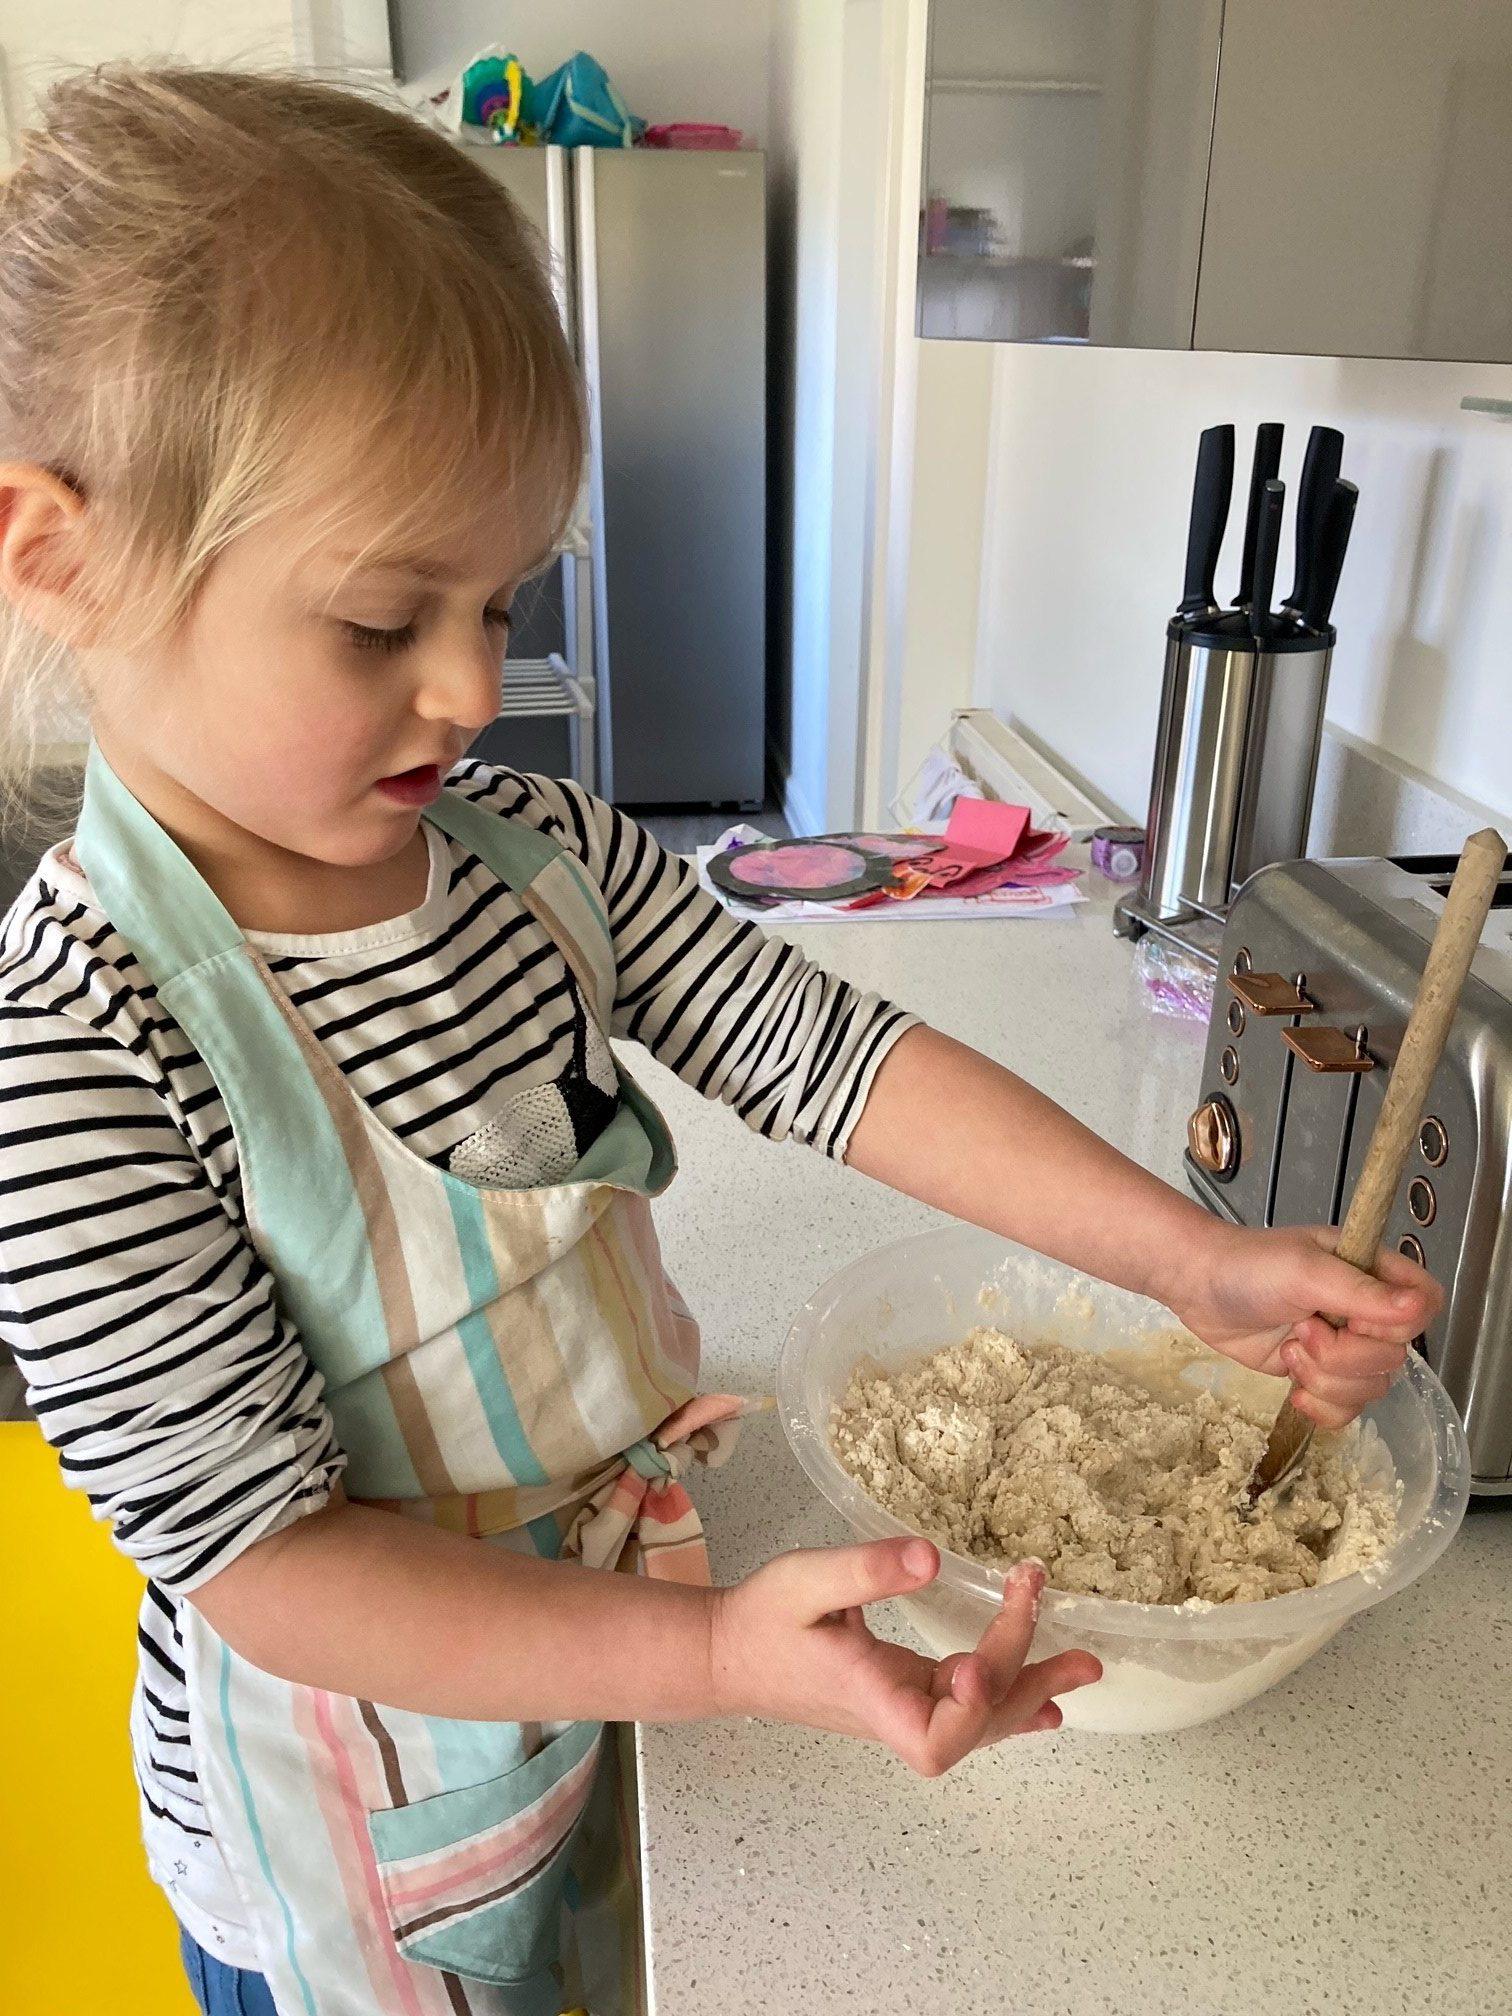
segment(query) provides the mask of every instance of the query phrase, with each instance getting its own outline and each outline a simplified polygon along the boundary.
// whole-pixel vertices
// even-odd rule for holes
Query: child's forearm
[[[689,1720],[720,1713],[710,1679],[711,1591],[528,1557],[391,1514],[342,1502],[254,1546],[190,1598],[232,1648],[253,1663],[286,1679],[416,1712],[473,1720]]]
[[[934,1206],[1132,1290],[1170,1302],[1186,1268],[1197,1268],[1215,1234],[1215,1222],[1197,1204],[1134,1163],[1024,1081],[986,1057],[932,1029],[917,1026],[897,1042],[879,1071],[846,1153],[848,1165]]]

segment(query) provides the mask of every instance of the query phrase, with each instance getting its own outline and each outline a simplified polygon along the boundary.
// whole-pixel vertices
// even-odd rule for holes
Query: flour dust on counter
[[[1239,1513],[1240,1491],[1265,1443],[1265,1427],[1233,1400],[1170,1378],[1145,1380],[1099,1356],[1048,1342],[1022,1343],[984,1326],[909,1370],[889,1372],[858,1365],[836,1409],[832,1441],[841,1464],[890,1514],[956,1553],[997,1564],[1038,1557],[1053,1589],[1144,1603],[1201,1606],[1259,1601],[1334,1580],[1381,1557],[1396,1535],[1396,1502],[1390,1484],[1361,1470],[1358,1429],[1316,1438],[1303,1470],[1287,1493],[1267,1495],[1250,1518]]]

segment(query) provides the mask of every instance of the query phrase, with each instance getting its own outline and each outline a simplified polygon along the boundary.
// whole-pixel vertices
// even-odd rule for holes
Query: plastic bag
[[[530,115],[548,143],[566,146],[631,147],[644,130],[645,122],[631,115],[600,63],[581,50],[534,86]]]
[[[526,107],[533,88],[517,57],[496,47],[473,61],[462,73],[458,96],[461,123],[488,131],[495,144],[509,144],[521,140],[534,122],[528,116]]]
[[[931,823],[945,820],[959,798],[982,799],[982,789],[968,777],[939,744],[929,750],[912,776],[891,803],[889,811],[903,827],[926,827]]]
[[[644,122],[630,114],[601,64],[582,51],[536,83],[513,53],[497,43],[479,51],[449,90],[427,99],[421,108],[444,130],[465,138],[484,137],[494,144],[551,144],[574,146],[630,147],[644,133]]]
[[[409,99],[417,111],[456,138],[493,144],[536,143],[541,137],[536,123],[535,86],[514,53],[496,42],[479,51],[445,90]]]
[[[1135,966],[1154,1012],[1207,1024],[1211,1016],[1217,977],[1216,966],[1149,932],[1138,941]]]

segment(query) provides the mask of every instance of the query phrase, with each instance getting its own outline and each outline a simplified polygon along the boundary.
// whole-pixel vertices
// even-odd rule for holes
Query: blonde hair
[[[332,524],[360,498],[388,501],[387,539],[434,541],[503,486],[539,527],[543,553],[561,541],[578,490],[584,443],[579,383],[554,307],[540,243],[500,184],[468,153],[393,104],[310,78],[112,64],[56,84],[0,193],[0,458],[41,463],[75,488],[88,504],[90,607],[107,607],[114,642],[164,634],[185,614],[215,557],[238,535],[283,507],[329,507]],[[41,726],[68,676],[64,658],[7,609],[0,645],[0,769],[13,785],[30,771]]]

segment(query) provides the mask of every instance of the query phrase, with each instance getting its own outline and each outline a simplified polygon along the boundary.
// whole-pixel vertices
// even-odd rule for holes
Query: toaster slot
[[[1275,1225],[1338,1224],[1345,1173],[1362,1075],[1354,1070],[1317,1070],[1305,1068],[1300,1059],[1289,1053],[1284,1100],[1268,1222]]]
[[[1346,1145],[1340,1190],[1342,1208],[1346,1208],[1356,1186],[1381,1107],[1390,1074],[1384,1067],[1355,1081],[1356,1093],[1349,1138]],[[1387,1243],[1394,1245],[1401,1235],[1415,1229],[1406,1218],[1405,1209],[1394,1206],[1388,1224]]]
[[[1504,877],[1497,885],[1492,895],[1490,909],[1494,912],[1512,909],[1512,880]],[[1449,886],[1448,882],[1433,881],[1430,885],[1439,896],[1447,897]]]
[[[1458,865],[1458,856],[1450,854],[1420,854],[1393,857],[1393,865],[1424,880],[1438,897],[1446,897],[1454,873]],[[1504,869],[1492,898],[1491,907],[1493,911],[1512,909],[1512,862]]]
[[[1259,1226],[1269,1222],[1291,1055],[1281,1039],[1283,1030],[1297,1028],[1317,1012],[1303,975],[1293,969],[1255,972],[1246,952],[1241,949],[1223,977],[1210,1029],[1198,1115],[1219,1106],[1231,1123],[1232,1155],[1221,1175],[1195,1142],[1190,1151],[1191,1166],[1222,1187],[1222,1209],[1239,1223]],[[1215,1195],[1200,1181],[1206,1195]]]

